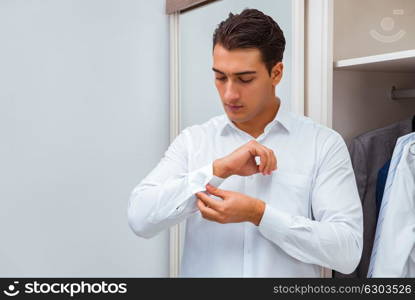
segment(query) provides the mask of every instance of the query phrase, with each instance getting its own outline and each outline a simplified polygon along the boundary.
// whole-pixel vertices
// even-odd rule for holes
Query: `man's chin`
[[[246,121],[246,118],[244,117],[235,117],[234,115],[228,114],[227,115],[228,117],[232,122],[237,123],[242,123]]]

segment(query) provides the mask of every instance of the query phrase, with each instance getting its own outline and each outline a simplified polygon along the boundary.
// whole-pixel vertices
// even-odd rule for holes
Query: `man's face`
[[[219,94],[226,113],[231,120],[235,122],[244,122],[249,121],[269,107],[271,100],[274,100],[275,94],[275,87],[281,79],[282,73],[282,62],[275,65],[270,76],[261,58],[260,51],[255,48],[227,50],[219,44],[214,47],[213,56],[213,69],[215,77],[215,84]]]

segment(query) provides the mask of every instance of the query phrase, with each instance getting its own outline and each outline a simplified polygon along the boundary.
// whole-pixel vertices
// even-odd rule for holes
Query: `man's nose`
[[[235,84],[230,81],[229,80],[225,87],[225,91],[224,96],[225,100],[230,101],[238,99],[240,95],[239,96],[239,92],[236,87]]]

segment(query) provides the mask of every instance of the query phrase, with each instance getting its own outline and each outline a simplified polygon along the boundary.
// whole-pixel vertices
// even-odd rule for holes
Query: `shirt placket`
[[[256,231],[255,225],[249,222],[244,222],[244,238],[243,243],[244,247],[243,256],[243,277],[254,277],[254,269],[253,265],[254,261],[253,257],[254,253],[254,243],[253,239]],[[256,177],[260,175],[259,173],[253,175],[244,177],[245,184],[245,188],[244,193],[249,196],[256,195],[257,183]],[[247,133],[235,127],[235,128],[243,139],[247,142],[252,139],[254,139],[260,143],[264,140],[268,133],[268,130],[265,131],[259,136],[256,139]]]
[[[254,231],[253,224],[249,222],[244,222],[244,246],[243,269],[243,273],[244,277],[252,277],[253,275],[253,237]],[[256,190],[256,180],[257,174],[245,177],[245,194],[250,196],[255,194]]]

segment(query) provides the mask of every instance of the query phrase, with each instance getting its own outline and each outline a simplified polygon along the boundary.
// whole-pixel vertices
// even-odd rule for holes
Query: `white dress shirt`
[[[186,219],[186,229],[180,276],[185,277],[320,277],[320,265],[344,273],[352,273],[359,263],[362,249],[362,210],[349,154],[342,137],[336,132],[314,122],[310,118],[297,116],[280,107],[276,117],[269,123],[256,141],[273,150],[277,158],[277,170],[268,175],[257,174],[250,176],[231,176],[224,180],[213,175],[213,160],[227,155],[254,137],[236,127],[225,114],[214,117],[202,124],[191,126],[183,130],[172,143],[157,166],[135,187],[131,194],[128,210],[129,225],[138,236],[148,238]],[[259,226],[247,222],[222,224],[204,219],[198,209],[195,193],[205,191],[207,182],[222,189],[236,191],[262,200],[267,204]],[[219,201],[224,201],[219,198],[211,196]]]
[[[399,138],[395,147],[389,169],[377,225],[374,244],[368,273],[368,277],[415,277],[415,132]]]

